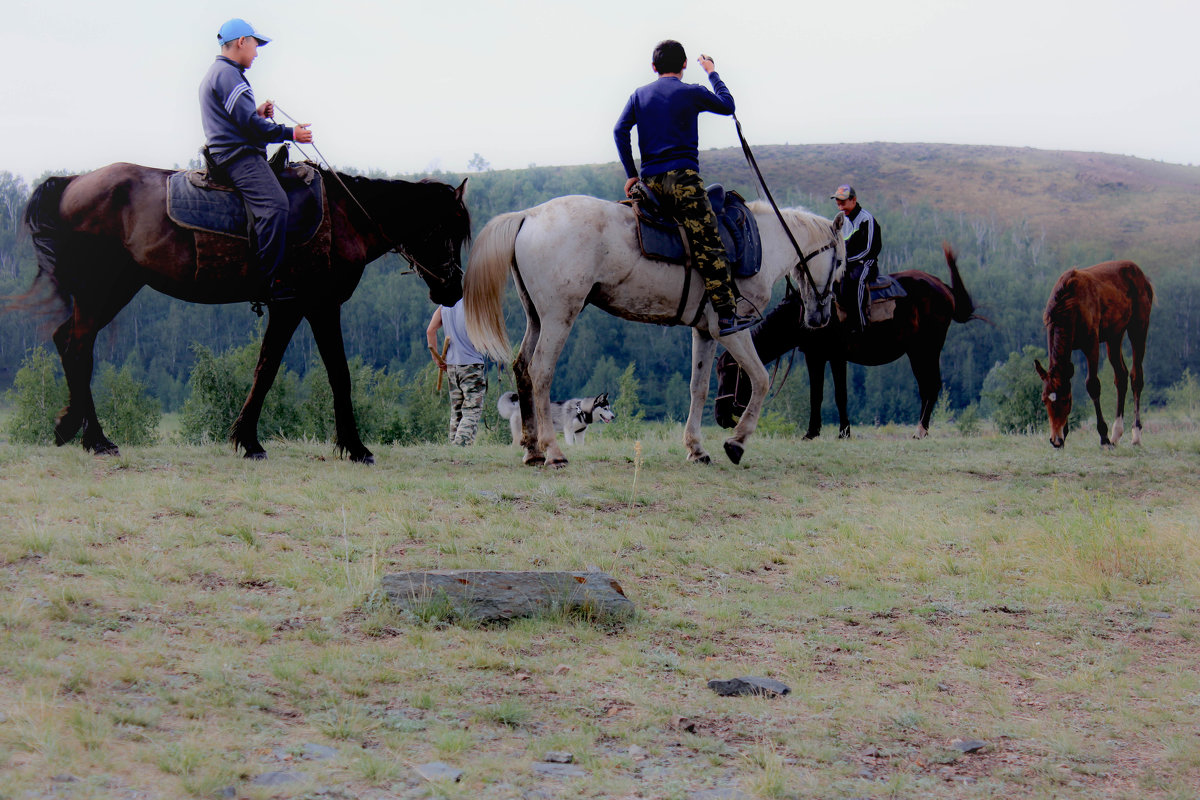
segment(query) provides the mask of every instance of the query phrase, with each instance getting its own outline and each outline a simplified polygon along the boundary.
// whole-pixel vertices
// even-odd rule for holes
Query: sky
[[[408,174],[432,171],[465,172],[476,153],[495,169],[614,162],[612,127],[632,89],[651,80],[650,51],[664,37],[681,40],[691,59],[684,80],[706,82],[695,57],[708,52],[734,96],[751,145],[907,142],[997,145],[1113,153],[1183,164],[1200,164],[1200,71],[1196,55],[1200,5],[1196,0],[1005,0],[856,0],[839,4],[806,0],[600,0],[588,3],[559,0],[322,0],[195,0],[186,4],[159,0],[5,0],[6,75],[0,90],[0,167],[31,182],[47,170],[84,171],[121,160],[162,167],[186,165],[203,142],[197,99],[199,82],[217,53],[216,31],[228,17],[242,17],[272,39],[247,74],[256,96],[312,127],[317,147],[333,166]],[[702,149],[737,146],[733,121],[704,115],[700,131]]]

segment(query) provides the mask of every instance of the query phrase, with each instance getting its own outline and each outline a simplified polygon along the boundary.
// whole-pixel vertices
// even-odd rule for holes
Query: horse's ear
[[[1041,380],[1046,381],[1048,377],[1048,374],[1041,364],[1039,359],[1035,359],[1035,368]]]
[[[461,201],[465,195],[465,188],[468,178],[464,178],[461,184],[455,190],[455,196],[457,200]]]
[[[839,211],[835,217],[833,221],[833,229],[835,233],[839,231],[842,227],[845,216],[844,212]]]

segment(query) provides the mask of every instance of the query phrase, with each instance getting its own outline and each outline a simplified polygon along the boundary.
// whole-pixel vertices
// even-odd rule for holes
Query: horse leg
[[[579,309],[566,311],[563,320],[542,321],[541,329],[528,362],[529,395],[532,399],[532,418],[535,429],[534,452],[543,453],[545,465],[558,467],[565,466],[568,462],[557,442],[550,407],[550,390],[555,366]],[[530,436],[528,422],[523,441]],[[526,456],[526,463],[536,463]]]
[[[690,383],[690,398],[689,411],[684,430],[684,444],[688,452],[687,459],[691,463],[711,464],[711,458],[702,445],[701,424],[709,387],[712,364],[716,349],[716,341],[693,327],[692,332],[692,369]]]
[[[744,453],[746,440],[756,429],[769,386],[769,376],[758,356],[751,337],[747,331],[723,338],[722,342],[749,377],[752,389],[751,397],[746,409],[733,431],[733,435],[725,440],[724,447],[726,454],[734,464],[738,464]]]
[[[851,429],[848,414],[848,397],[847,362],[843,359],[830,360],[830,369],[834,384],[835,400],[839,418],[839,439],[851,439]],[[816,412],[819,416],[821,412],[820,406],[823,398],[818,400]],[[821,371],[825,368],[822,364]]]
[[[1093,402],[1097,421],[1097,429],[1101,442],[1101,447],[1112,447],[1113,445],[1108,436],[1108,427],[1103,417],[1100,402],[1100,395],[1101,385],[1098,374],[1099,342],[1097,341],[1090,345],[1085,354],[1087,372],[1085,386],[1089,395]]]
[[[257,436],[257,428],[264,400],[277,374],[283,355],[292,336],[302,317],[293,304],[278,304],[271,309],[250,392],[231,430],[231,440],[235,448],[244,448],[244,458],[259,460],[267,458],[266,453]]]
[[[335,446],[346,454],[353,463],[374,464],[374,456],[361,441],[351,400],[351,383],[340,322],[340,304],[335,302],[322,305],[305,313],[313,332],[314,338],[326,369],[333,399],[335,420]]]
[[[805,359],[810,385],[810,411],[808,428],[802,440],[808,441],[819,437],[822,423],[821,407],[823,399],[825,360],[813,353],[805,352]]]
[[[537,466],[545,463],[545,453],[538,447],[536,430],[537,418],[534,412],[533,391],[533,383],[530,374],[530,363],[540,338],[540,319],[530,303],[526,303],[527,327],[517,356],[512,367],[518,398],[519,415],[510,421],[513,442],[524,448],[523,464]]]
[[[917,381],[921,406],[919,422],[912,438],[920,440],[928,435],[931,418],[939,398],[942,386],[940,371],[940,348],[932,358],[915,353],[909,352],[910,366]]]
[[[1116,415],[1114,419],[1111,431],[1111,441],[1113,445],[1117,445],[1123,434],[1124,430],[1123,420],[1125,403],[1128,386],[1129,371],[1125,363],[1121,347],[1122,336],[1118,335],[1115,339],[1108,341],[1106,345],[1109,359],[1114,371],[1114,381],[1117,397]]]
[[[1130,381],[1132,390],[1134,406],[1134,425],[1132,433],[1132,443],[1136,446],[1141,444],[1142,426],[1140,416],[1140,396],[1144,383],[1143,360],[1147,335],[1147,329],[1140,327],[1135,329],[1132,325],[1128,331],[1131,344],[1132,354],[1132,367],[1130,371]]]
[[[98,455],[119,455],[119,448],[105,436],[97,416],[90,384],[94,367],[94,346],[98,334],[134,296],[143,284],[133,280],[117,278],[111,285],[107,294],[97,297],[73,297],[74,307],[71,318],[58,327],[53,337],[62,362],[68,389],[68,404],[60,413],[55,426],[56,444],[60,446],[73,439],[82,427],[83,433],[81,443],[84,448]]]

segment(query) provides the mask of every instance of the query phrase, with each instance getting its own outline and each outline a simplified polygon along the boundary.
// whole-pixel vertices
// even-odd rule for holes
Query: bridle
[[[758,182],[799,258],[799,267],[819,305],[824,305],[832,293],[833,276],[836,272],[839,264],[836,260],[827,277],[823,288],[818,288],[809,266],[809,261],[817,255],[837,246],[837,232],[832,230],[833,238],[824,246],[806,255],[798,244],[771,193],[747,141],[742,132],[740,121],[733,115],[738,135],[746,160],[756,174]]]
[[[299,144],[294,142],[285,142],[285,146],[292,145],[312,163],[324,166],[333,176],[346,194],[362,212],[365,217],[377,230],[384,242],[391,246],[384,252],[393,252],[397,254],[409,264],[411,270],[416,272],[430,285],[436,284],[440,288],[449,284],[456,278],[461,278],[462,269],[453,256],[441,265],[444,274],[440,274],[421,263],[404,245],[391,237],[386,230],[370,213],[347,185],[340,175],[329,163],[314,143],[308,143],[317,155],[317,159],[309,158]],[[295,125],[300,123],[275,103],[274,108]],[[447,248],[456,253],[459,248]]]

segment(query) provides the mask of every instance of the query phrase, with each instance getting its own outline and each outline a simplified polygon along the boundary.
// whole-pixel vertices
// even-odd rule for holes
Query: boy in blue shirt
[[[702,277],[709,299],[718,315],[719,335],[724,336],[753,325],[758,319],[737,314],[735,300],[716,220],[699,173],[697,118],[702,111],[731,116],[735,109],[734,99],[717,73],[712,58],[702,54],[698,62],[708,75],[713,91],[681,81],[688,61],[683,46],[675,40],[664,40],[655,47],[652,57],[653,70],[659,75],[658,80],[639,88],[631,95],[614,129],[614,137],[621,161],[627,175],[625,194],[629,195],[639,177],[634,163],[630,136],[633,127],[637,126],[641,159],[641,179],[658,197],[667,212],[683,225],[695,267]]]

